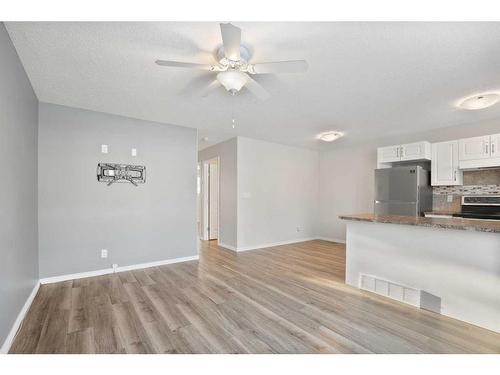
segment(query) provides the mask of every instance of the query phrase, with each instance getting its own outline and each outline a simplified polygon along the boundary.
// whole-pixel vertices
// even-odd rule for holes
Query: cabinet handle
[[[396,151],[397,151],[397,156],[399,159],[399,146]]]
[[[457,181],[457,172],[455,169],[454,174],[454,181]]]
[[[488,145],[487,143],[485,146],[485,153],[488,154],[489,154],[488,148],[489,150]]]

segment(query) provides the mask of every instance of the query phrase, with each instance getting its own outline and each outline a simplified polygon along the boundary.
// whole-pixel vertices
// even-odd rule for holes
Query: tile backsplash
[[[490,169],[486,170],[464,171],[464,185],[460,186],[439,186],[433,187],[433,211],[460,212],[461,210],[461,199],[462,195],[487,195],[491,194],[496,195],[500,195],[500,169]],[[451,203],[448,199],[448,196],[451,196]]]
[[[500,185],[465,185],[461,186],[437,186],[433,188],[433,195],[446,195],[450,194],[467,195],[475,195],[500,194]]]

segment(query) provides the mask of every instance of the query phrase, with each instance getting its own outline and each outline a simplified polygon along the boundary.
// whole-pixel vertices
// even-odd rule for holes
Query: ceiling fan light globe
[[[217,74],[217,79],[224,87],[228,91],[232,93],[240,91],[247,81],[247,77],[245,73],[235,70],[227,70],[229,71],[224,71]]]

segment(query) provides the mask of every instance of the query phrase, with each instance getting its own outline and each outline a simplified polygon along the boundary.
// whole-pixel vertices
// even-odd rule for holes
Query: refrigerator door
[[[388,202],[399,202],[416,203],[418,199],[418,176],[417,167],[393,167],[395,168],[377,169],[375,171],[375,201]]]
[[[418,215],[417,203],[408,202],[382,201],[375,201],[375,214],[382,215],[397,215],[410,216],[414,216]]]

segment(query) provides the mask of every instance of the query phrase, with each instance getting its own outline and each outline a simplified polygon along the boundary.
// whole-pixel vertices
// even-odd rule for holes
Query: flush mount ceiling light
[[[326,132],[319,134],[317,138],[321,140],[326,142],[330,142],[334,141],[343,136],[344,136],[344,133],[339,131],[330,131]]]
[[[463,109],[470,110],[477,110],[486,108],[492,106],[500,101],[500,95],[497,93],[485,93],[483,94],[479,94],[463,99],[458,103],[458,107]]]

